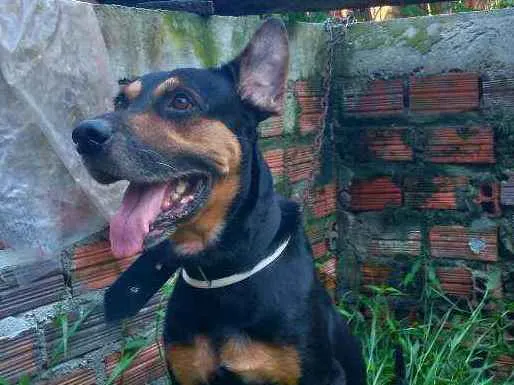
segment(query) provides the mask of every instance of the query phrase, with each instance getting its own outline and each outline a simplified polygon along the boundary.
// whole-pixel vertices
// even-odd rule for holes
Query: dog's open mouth
[[[111,247],[115,256],[120,257],[131,256],[166,239],[175,229],[176,224],[196,214],[206,202],[211,189],[211,181],[208,176],[198,174],[180,177],[164,183],[146,184],[130,183],[124,195],[121,206],[111,220],[110,225],[110,233]]]

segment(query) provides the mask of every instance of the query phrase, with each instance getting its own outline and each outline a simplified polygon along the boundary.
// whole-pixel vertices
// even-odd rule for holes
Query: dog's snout
[[[77,151],[82,154],[91,154],[98,153],[112,136],[112,129],[110,124],[107,120],[101,119],[94,119],[90,120],[86,120],[82,122],[73,130],[72,137],[73,142],[77,145]]]

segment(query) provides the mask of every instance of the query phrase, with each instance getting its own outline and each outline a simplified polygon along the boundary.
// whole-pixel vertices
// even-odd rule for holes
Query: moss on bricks
[[[489,117],[489,121],[495,132],[495,149],[497,161],[497,166],[505,168],[514,168],[514,115],[508,114],[507,112],[499,110]]]
[[[275,189],[277,192],[285,197],[289,197],[292,193],[292,189],[291,184],[287,176],[280,176],[275,178],[274,177],[274,181]]]
[[[349,31],[348,35],[348,41],[352,42],[358,39],[359,45],[359,49],[364,49],[371,50],[375,49],[389,45],[388,42],[387,33],[370,33],[370,29],[367,23],[359,23],[352,26]]]

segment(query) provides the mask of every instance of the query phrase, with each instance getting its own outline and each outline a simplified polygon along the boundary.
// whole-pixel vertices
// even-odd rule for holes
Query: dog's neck
[[[192,277],[199,279],[215,279],[249,270],[270,253],[272,253],[282,239],[277,239],[281,221],[281,212],[277,196],[274,191],[272,177],[259,149],[257,143],[252,143],[249,155],[244,160],[247,177],[242,179],[252,181],[248,186],[241,186],[241,191],[227,219],[227,225],[216,245],[207,251],[192,263],[185,261],[184,266]]]

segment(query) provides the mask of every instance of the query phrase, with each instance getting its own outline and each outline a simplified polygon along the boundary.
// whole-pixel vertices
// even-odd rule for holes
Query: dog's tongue
[[[117,257],[121,257],[132,256],[142,250],[144,238],[149,231],[150,224],[154,221],[161,211],[161,206],[166,190],[167,184],[141,185],[130,183],[124,195],[121,207],[111,219],[110,224],[110,239],[112,252]]]

